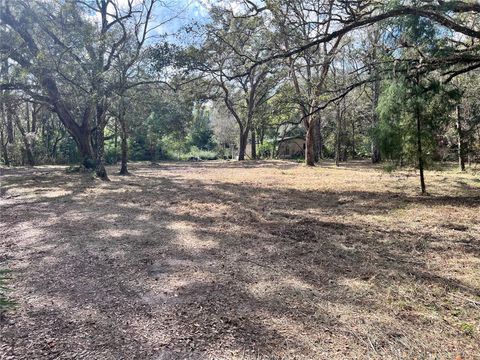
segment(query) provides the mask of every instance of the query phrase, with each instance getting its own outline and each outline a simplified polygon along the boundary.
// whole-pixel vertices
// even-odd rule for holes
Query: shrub
[[[385,172],[390,173],[395,171],[397,167],[397,165],[395,163],[389,162],[385,164],[384,164],[382,168]]]
[[[218,153],[214,151],[201,150],[194,146],[192,146],[189,152],[180,155],[180,160],[188,160],[192,158],[196,158],[202,160],[215,160],[219,158]]]
[[[260,158],[266,159],[267,158],[273,158],[275,150],[275,144],[272,142],[265,141],[263,144],[259,144],[257,150],[257,152]]]

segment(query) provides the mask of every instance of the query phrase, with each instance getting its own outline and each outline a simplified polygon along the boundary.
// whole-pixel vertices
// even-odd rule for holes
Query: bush
[[[258,156],[263,159],[269,158],[273,158],[275,154],[274,155],[275,149],[275,144],[272,142],[265,141],[263,144],[259,144],[257,150]]]
[[[395,163],[390,162],[385,164],[384,164],[382,168],[385,172],[390,173],[394,172],[396,170],[397,166]]]
[[[213,151],[201,150],[194,146],[192,146],[189,152],[180,155],[180,160],[188,160],[192,158],[196,158],[202,160],[217,160],[219,157],[217,152]]]
[[[113,146],[105,146],[104,158],[106,163],[110,165],[115,164],[118,162],[120,156],[118,150],[120,149],[115,149],[115,147]]]

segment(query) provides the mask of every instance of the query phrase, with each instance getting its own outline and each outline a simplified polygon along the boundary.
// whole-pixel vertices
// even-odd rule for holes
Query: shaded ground
[[[81,174],[66,174],[63,167],[41,167],[34,169],[2,169],[0,248],[0,262],[13,270],[12,295],[19,307],[0,323],[0,359],[70,358],[107,359],[453,359],[461,353],[464,359],[480,359],[480,176],[447,172],[427,172],[428,197],[417,196],[418,181],[413,173],[403,172],[388,174],[360,163],[337,168],[328,163],[313,170],[291,162],[250,162],[245,164],[226,162],[147,164],[133,164],[131,177],[119,177],[110,169],[112,181],[106,184]]]

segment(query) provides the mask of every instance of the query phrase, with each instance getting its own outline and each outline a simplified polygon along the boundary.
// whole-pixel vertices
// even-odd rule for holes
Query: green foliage
[[[258,144],[257,150],[259,157],[264,159],[267,158],[273,158],[275,155],[275,142],[273,141],[264,141],[264,143],[259,145]]]
[[[189,151],[188,147],[188,143],[183,139],[179,139],[173,135],[168,135],[161,138],[160,144],[162,151],[162,158],[168,160],[180,160],[182,155],[187,153]]]
[[[107,143],[105,146],[104,153],[104,157],[106,164],[114,164],[119,160],[120,156],[119,154],[120,148],[117,143],[117,147],[116,149],[113,143]]]
[[[415,164],[417,155],[416,139],[417,135],[416,120],[419,115],[421,123],[421,138],[425,161],[431,160],[434,154],[438,135],[450,119],[456,98],[456,94],[443,88],[435,81],[428,80],[424,83],[416,84],[410,79],[402,78],[392,80],[381,95],[377,109],[380,120],[378,125],[373,131],[372,136],[377,139],[383,158],[401,163]]]
[[[388,173],[391,173],[395,171],[397,167],[395,163],[389,162],[387,163],[386,163],[382,166],[382,170]]]
[[[196,107],[194,111],[193,120],[189,130],[188,139],[189,144],[192,146],[202,150],[210,150],[214,148],[215,144],[213,138],[214,134],[210,124],[208,112],[201,108]]]
[[[461,325],[461,329],[464,334],[468,336],[473,336],[475,331],[475,326],[469,323],[462,323]]]
[[[180,155],[180,160],[189,160],[193,159],[204,160],[215,160],[219,158],[219,157],[218,153],[214,151],[202,150],[194,146],[192,146],[188,152]]]

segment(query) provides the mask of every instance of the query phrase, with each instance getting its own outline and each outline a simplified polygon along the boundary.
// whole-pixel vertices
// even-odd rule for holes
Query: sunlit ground
[[[0,358],[16,358],[175,359],[255,359],[262,358],[301,359],[422,359],[427,358],[452,359],[461,354],[466,360],[480,356],[480,175],[471,170],[463,175],[454,169],[426,172],[428,196],[420,196],[418,178],[412,170],[388,173],[361,161],[336,167],[329,162],[314,168],[283,161],[226,162],[131,164],[131,177],[116,176],[117,168],[109,168],[112,182],[104,183],[86,174],[67,174],[64,167],[2,169],[0,262],[13,270],[11,296],[17,303],[16,310],[7,314],[0,326]]]

